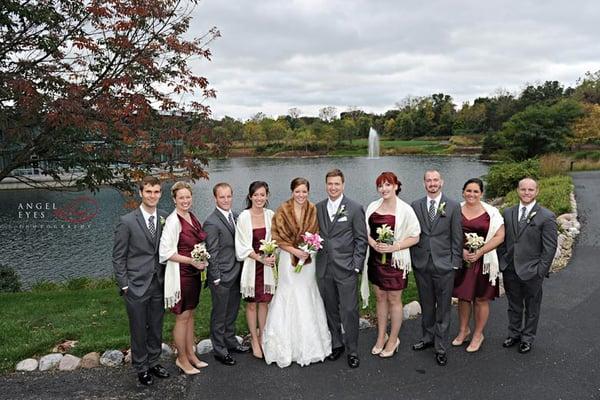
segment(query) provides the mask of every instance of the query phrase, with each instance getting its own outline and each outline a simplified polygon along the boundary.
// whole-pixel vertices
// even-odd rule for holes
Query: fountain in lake
[[[368,144],[368,158],[373,159],[379,158],[379,136],[376,130],[375,130],[371,127],[369,131]]]

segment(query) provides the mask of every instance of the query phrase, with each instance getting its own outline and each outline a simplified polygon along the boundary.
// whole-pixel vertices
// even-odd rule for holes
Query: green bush
[[[553,176],[555,177],[544,178],[539,181],[540,192],[537,198],[537,202],[554,212],[558,217],[558,215],[571,212],[570,194],[572,191],[573,185],[571,176]],[[505,197],[505,206],[511,206],[516,205],[519,201],[516,190],[514,190]]]
[[[510,192],[515,190],[520,180],[526,177],[531,177],[538,180],[540,173],[539,161],[534,159],[530,159],[520,163],[514,162],[502,162],[492,166],[485,178],[487,183],[486,194],[487,198],[493,198],[503,196]]]
[[[21,291],[21,285],[20,280],[18,275],[13,268],[4,265],[0,265],[0,292],[17,292]]]

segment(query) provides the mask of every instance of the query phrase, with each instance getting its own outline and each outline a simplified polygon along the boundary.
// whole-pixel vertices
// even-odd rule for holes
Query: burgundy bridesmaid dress
[[[370,247],[368,263],[368,277],[370,282],[385,291],[394,291],[406,289],[407,285],[408,279],[403,277],[403,270],[398,269],[391,266],[392,253],[386,254],[386,263],[382,264],[382,255]],[[375,212],[369,217],[370,237],[377,241],[377,234],[375,230],[386,223],[393,231],[395,227],[395,215],[382,215]]]
[[[176,314],[180,314],[185,311],[194,309],[198,306],[201,287],[201,271],[191,265],[180,263],[180,274],[181,300],[170,310]],[[192,224],[188,223],[184,218],[178,215],[181,226],[181,230],[178,243],[178,254],[189,257],[191,257],[191,252],[196,244],[200,243],[205,241],[207,234],[203,231],[200,223],[194,215],[190,212]]]
[[[483,255],[468,268],[464,267],[457,271],[454,284],[453,296],[466,301],[473,301],[477,298],[492,300],[499,296],[499,284],[497,278],[494,287],[489,281],[489,275],[482,274],[483,266]],[[490,216],[486,213],[483,214],[470,220],[463,215],[462,216],[463,233],[475,233],[485,239],[489,228],[490,220]]]
[[[250,298],[245,298],[245,301],[255,303],[269,303],[272,299],[273,295],[268,293],[264,293],[264,265],[256,260],[255,275],[255,296]],[[260,253],[259,248],[261,245],[260,240],[265,239],[266,235],[266,228],[266,227],[253,229],[253,235],[252,244],[254,252],[258,254]]]

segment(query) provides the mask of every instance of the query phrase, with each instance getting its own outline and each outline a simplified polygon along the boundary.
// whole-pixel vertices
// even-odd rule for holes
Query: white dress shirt
[[[329,197],[327,204],[327,210],[329,215],[330,221],[333,221],[334,217],[338,210],[343,198],[343,194],[342,194],[334,201],[332,201]]]

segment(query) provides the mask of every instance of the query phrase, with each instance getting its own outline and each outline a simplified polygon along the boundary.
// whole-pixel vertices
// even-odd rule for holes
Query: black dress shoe
[[[521,342],[519,345],[519,347],[518,352],[522,354],[527,353],[532,350],[532,345],[529,343],[525,342]]]
[[[503,347],[508,348],[513,346],[518,343],[519,343],[519,340],[515,338],[511,337],[507,337],[503,342],[502,345]]]
[[[149,368],[148,372],[153,375],[160,378],[168,378],[170,375],[168,371],[163,367],[159,364],[158,364],[154,366],[150,368]]]
[[[229,354],[228,354],[224,356],[216,355],[215,353],[214,357],[216,360],[223,364],[227,366],[231,366],[235,365],[236,362],[234,358]]]
[[[149,373],[148,371],[143,371],[145,372],[138,373],[138,379],[141,384],[146,386],[153,385],[154,381],[152,377]]]
[[[249,346],[239,344],[238,346],[231,348],[227,349],[231,352],[236,353],[245,353],[249,352],[250,348]]]
[[[345,349],[344,346],[340,346],[342,347],[339,347],[332,349],[332,353],[328,356],[327,355],[327,359],[331,361],[335,361],[340,358],[340,357],[343,353]]]
[[[428,348],[433,347],[433,342],[425,342],[422,340],[412,345],[412,349],[416,351],[419,351],[424,350]]]
[[[435,357],[436,361],[439,366],[446,366],[447,364],[447,355],[444,353],[436,353]]]
[[[347,357],[348,366],[351,368],[358,368],[360,364],[359,356],[350,354]]]

